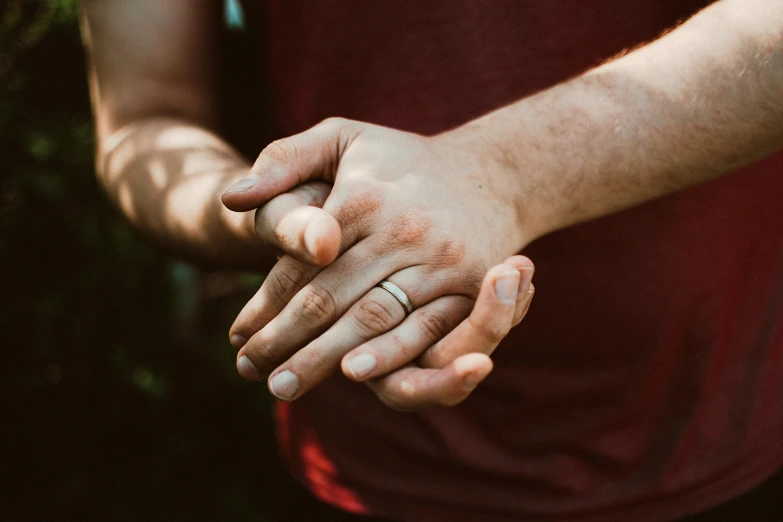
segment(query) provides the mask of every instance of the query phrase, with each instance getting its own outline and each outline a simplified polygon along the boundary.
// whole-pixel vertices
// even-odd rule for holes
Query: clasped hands
[[[302,133],[270,144],[260,155],[249,174],[223,194],[223,203],[233,211],[255,211],[256,230],[263,240],[285,252],[257,292],[240,313],[230,331],[231,342],[238,350],[237,369],[244,378],[257,381],[267,376],[270,391],[279,398],[294,401],[339,369],[351,380],[366,383],[387,406],[401,411],[436,405],[452,406],[466,398],[493,368],[489,355],[526,313],[533,295],[533,264],[518,254],[527,241],[512,173],[492,158],[483,156],[465,131],[427,137],[349,120],[329,119]],[[391,293],[376,286],[387,279],[405,292],[414,308],[410,315]]]

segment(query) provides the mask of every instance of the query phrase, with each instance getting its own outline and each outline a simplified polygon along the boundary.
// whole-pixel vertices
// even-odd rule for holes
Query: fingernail
[[[230,336],[230,344],[234,347],[238,349],[239,349],[247,343],[247,339],[242,336],[238,334],[234,334]]]
[[[528,267],[524,267],[519,269],[520,275],[520,279],[517,294],[517,298],[521,295],[526,294],[529,290],[532,280],[534,272],[532,268]]]
[[[229,193],[240,192],[247,190],[255,185],[259,178],[258,174],[252,173],[247,176],[241,179],[236,183],[229,188],[225,193]]]
[[[348,368],[356,379],[361,379],[370,373],[376,367],[376,359],[373,355],[366,353],[362,353],[348,360]]]
[[[308,224],[305,229],[304,236],[304,241],[306,249],[313,257],[317,257],[317,252],[319,241],[324,229],[324,227],[321,219],[316,219]]]
[[[270,391],[278,398],[282,400],[289,400],[297,391],[299,387],[299,383],[297,377],[291,371],[286,370],[271,378],[269,385]]]
[[[495,291],[497,296],[500,301],[506,304],[511,304],[515,302],[517,292],[519,275],[518,271],[510,271],[502,274],[495,280]]]
[[[261,376],[254,364],[250,360],[247,356],[243,355],[238,358],[236,365],[238,370],[238,371],[243,378],[250,380],[259,380]]]

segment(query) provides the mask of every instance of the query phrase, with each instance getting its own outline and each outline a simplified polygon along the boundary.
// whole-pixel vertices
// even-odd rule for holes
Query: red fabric
[[[742,171],[622,213],[548,235],[525,250],[536,264],[536,299],[528,317],[496,350],[494,374],[462,406],[407,414],[391,412],[363,387],[337,376],[290,406],[280,418],[283,448],[294,472],[321,498],[353,511],[368,511],[403,520],[451,521],[590,520],[662,520],[708,508],[754,487],[783,463],[783,155],[778,154]],[[424,133],[441,131],[579,73],[626,48],[651,39],[705,5],[706,1],[658,0],[362,1],[332,2],[269,1],[265,13],[268,57],[282,134],[298,132],[329,116],[342,116]]]

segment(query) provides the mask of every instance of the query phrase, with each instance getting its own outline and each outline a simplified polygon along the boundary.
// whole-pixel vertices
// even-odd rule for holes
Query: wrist
[[[508,220],[516,243],[515,253],[539,237],[553,230],[555,219],[553,206],[542,204],[542,191],[550,189],[539,181],[546,176],[539,159],[542,155],[542,149],[531,136],[526,136],[527,128],[525,124],[527,110],[522,106],[528,101],[522,100],[514,105],[491,113],[436,136],[438,140],[457,150],[460,155],[473,157],[475,176],[479,178],[479,189],[488,191],[496,204],[510,211]],[[513,126],[509,126],[508,119],[515,122]],[[514,114],[503,114],[513,110]]]

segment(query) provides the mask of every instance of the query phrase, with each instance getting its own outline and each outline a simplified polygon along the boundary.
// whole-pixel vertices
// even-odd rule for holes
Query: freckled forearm
[[[494,112],[451,132],[482,136],[478,145],[509,173],[522,220],[530,232],[528,240],[569,225],[623,209],[727,173],[759,159],[783,147],[783,4],[775,0],[723,0],[712,5],[678,28],[658,40],[572,80]]]

